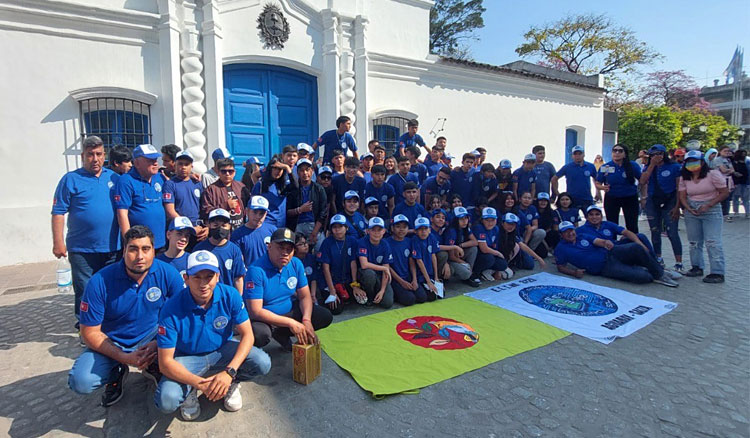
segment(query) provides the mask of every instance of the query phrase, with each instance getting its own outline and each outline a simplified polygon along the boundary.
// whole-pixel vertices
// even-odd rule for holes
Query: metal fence
[[[381,117],[373,120],[373,133],[372,138],[376,140],[385,147],[387,157],[388,156],[393,155],[397,147],[399,137],[407,131],[407,124],[409,119],[403,117],[393,116]]]
[[[106,149],[118,145],[122,145],[132,148],[145,143],[151,143],[152,135],[151,128],[150,105],[135,100],[120,98],[94,98],[79,101],[80,119],[80,129],[82,140],[87,136],[95,135],[101,138]]]

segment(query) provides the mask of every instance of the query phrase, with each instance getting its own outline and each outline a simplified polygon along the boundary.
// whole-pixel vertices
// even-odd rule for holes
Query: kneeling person
[[[187,287],[171,299],[163,308],[160,316],[157,339],[160,369],[163,375],[155,392],[155,404],[163,413],[170,413],[180,407],[182,417],[189,421],[200,416],[200,406],[196,393],[201,390],[211,402],[224,398],[224,407],[231,412],[239,410],[242,406],[239,381],[247,380],[254,376],[267,374],[271,366],[270,358],[263,350],[253,347],[254,338],[249,318],[242,299],[232,287],[219,282],[219,262],[216,256],[209,251],[201,250],[189,255],[185,277]],[[239,336],[239,341],[233,340],[233,327]]]
[[[361,285],[353,286],[355,298],[362,304],[369,302],[389,309],[393,304],[393,290],[391,286],[391,275],[389,267],[393,260],[389,244],[383,240],[385,232],[385,223],[382,218],[376,216],[369,221],[367,235],[357,241],[358,248],[357,255],[360,268],[358,277]]]

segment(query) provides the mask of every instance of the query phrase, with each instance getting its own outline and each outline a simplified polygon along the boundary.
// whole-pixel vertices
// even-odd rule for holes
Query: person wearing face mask
[[[219,281],[224,284],[235,287],[238,292],[243,290],[243,285],[244,277],[247,271],[240,248],[229,240],[231,234],[230,213],[223,209],[216,209],[210,212],[208,220],[208,239],[201,242],[195,247],[195,251],[204,250],[208,251],[214,254],[219,261],[220,275]]]

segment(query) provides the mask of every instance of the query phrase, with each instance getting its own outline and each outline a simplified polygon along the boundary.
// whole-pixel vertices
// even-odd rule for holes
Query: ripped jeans
[[[725,265],[722,240],[722,209],[720,204],[716,204],[703,214],[696,216],[685,210],[685,221],[689,246],[690,259],[692,267],[704,269],[703,250],[704,243],[707,250],[709,259],[710,273],[724,275],[725,271]],[[690,207],[696,210],[706,202],[693,201],[689,200]]]

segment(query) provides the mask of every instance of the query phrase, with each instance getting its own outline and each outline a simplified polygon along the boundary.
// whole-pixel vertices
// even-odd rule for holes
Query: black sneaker
[[[142,375],[146,378],[151,381],[157,386],[162,376],[162,375],[159,369],[158,363],[155,359],[147,368],[141,371]]]
[[[696,277],[703,276],[703,270],[700,268],[696,267],[692,267],[689,271],[685,272],[683,275],[687,277]]]
[[[292,351],[292,344],[291,337],[281,332],[281,330],[276,329],[272,331],[272,336],[281,346],[285,351],[290,352]]]
[[[481,285],[481,281],[477,277],[473,276],[468,279],[463,281],[464,283],[472,287],[478,287]]]
[[[106,385],[104,394],[103,394],[101,403],[103,407],[109,407],[119,402],[123,395],[123,383],[129,372],[129,369],[127,365],[120,364],[116,371],[118,375],[115,381]]]
[[[724,280],[724,275],[718,274],[710,274],[705,277],[701,280],[705,283],[724,283],[725,279]]]

